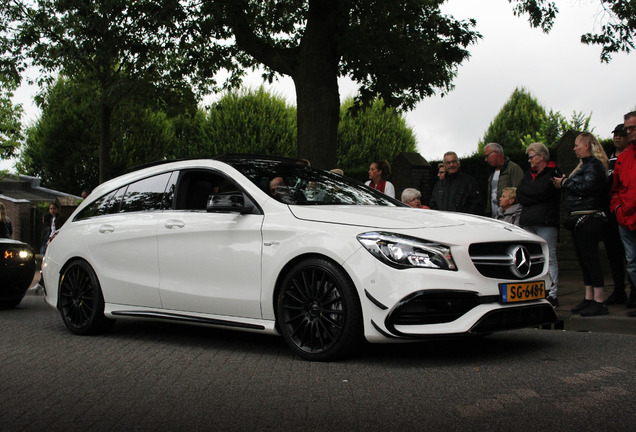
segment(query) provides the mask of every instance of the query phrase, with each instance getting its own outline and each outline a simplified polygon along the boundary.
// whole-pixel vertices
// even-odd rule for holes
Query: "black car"
[[[28,244],[15,240],[4,238],[0,240],[0,309],[6,309],[15,307],[19,304],[30,286],[33,280],[36,268],[36,259],[34,251]]]

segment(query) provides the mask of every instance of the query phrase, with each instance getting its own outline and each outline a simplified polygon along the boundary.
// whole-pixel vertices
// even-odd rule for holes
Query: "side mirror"
[[[209,198],[206,209],[207,212],[233,212],[242,214],[251,213],[254,206],[245,204],[245,198],[243,194],[239,192],[228,192],[226,193],[220,193],[211,195]]]

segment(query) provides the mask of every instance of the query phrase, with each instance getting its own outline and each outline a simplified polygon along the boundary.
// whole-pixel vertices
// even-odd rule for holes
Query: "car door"
[[[160,294],[164,309],[255,318],[261,318],[260,296],[261,288],[262,214],[210,213],[205,210],[209,196],[213,193],[239,187],[222,175],[212,170],[192,170],[182,172],[180,176],[173,210],[163,212],[157,231],[159,264],[161,273]]]
[[[92,262],[98,275],[106,303],[110,303],[161,308],[159,292],[159,267],[157,259],[157,224],[161,214],[163,198],[172,173],[168,172],[140,180],[120,188],[104,198],[100,204],[98,199],[95,209],[98,214],[87,221],[86,239]]]

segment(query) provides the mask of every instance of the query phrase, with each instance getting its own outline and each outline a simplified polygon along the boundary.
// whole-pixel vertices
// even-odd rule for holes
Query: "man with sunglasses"
[[[624,247],[627,264],[627,272],[631,281],[636,281],[636,148],[636,110],[625,114],[623,127],[628,144],[624,150],[618,155],[613,172],[613,182],[611,192],[610,210],[616,217],[619,227],[619,233]],[[626,307],[636,307],[636,294],[633,286]],[[636,316],[636,312],[631,312],[629,316]]]

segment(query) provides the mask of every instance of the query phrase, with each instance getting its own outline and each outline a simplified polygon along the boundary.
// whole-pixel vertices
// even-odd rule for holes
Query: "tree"
[[[100,0],[87,2],[83,0],[12,0],[0,6],[4,22],[13,25],[8,37],[3,39],[4,56],[0,64],[7,67],[23,68],[30,64],[40,68],[44,74],[41,82],[50,83],[60,72],[76,81],[81,79],[86,81],[85,87],[95,86],[98,90],[100,135],[99,156],[99,177],[101,182],[111,177],[111,123],[114,110],[125,101],[133,99],[142,100],[159,99],[160,89],[190,89],[184,79],[188,73],[181,68],[180,57],[175,48],[175,22],[185,19],[178,0]]]
[[[515,152],[524,149],[524,137],[530,137],[536,141],[540,139],[540,135],[541,129],[547,118],[545,110],[533,96],[523,88],[516,88],[510,98],[504,105],[493,121],[490,124],[484,136],[478,145],[478,152],[482,153],[484,148],[488,143],[493,142],[499,143],[503,147],[506,152]]]
[[[586,116],[581,112],[573,112],[571,119],[569,120],[559,112],[555,112],[551,109],[540,128],[539,132],[533,135],[528,134],[523,138],[524,148],[528,145],[534,142],[539,142],[543,143],[549,148],[554,148],[563,135],[570,130],[585,132],[592,132],[589,128],[591,120],[591,114]]]
[[[234,91],[228,93],[210,107],[207,117],[206,128],[210,146],[207,156],[225,153],[248,153],[274,155],[291,157],[295,155],[296,135],[296,109],[288,105],[282,97],[270,94],[262,88],[255,90]]]
[[[21,104],[13,104],[12,99],[14,92],[17,87],[17,83],[9,77],[0,75],[0,158],[11,158],[19,147],[22,139],[21,122],[21,118],[23,111]]]
[[[600,33],[588,33],[581,36],[581,41],[586,44],[591,44],[602,45],[602,49],[600,57],[602,62],[608,63],[611,59],[612,54],[620,52],[630,53],[634,48],[634,38],[636,34],[636,3],[632,0],[603,0],[601,3],[603,7],[605,24],[604,22]]]
[[[239,73],[232,75],[236,79],[244,68],[259,65],[266,67],[266,78],[273,79],[277,74],[290,76],[295,83],[298,109],[298,155],[316,161],[316,165],[324,167],[333,166],[336,152],[338,90],[337,77],[348,76],[360,85],[360,93],[356,101],[360,104],[369,103],[376,97],[382,98],[387,106],[409,109],[418,101],[437,92],[445,93],[451,89],[456,69],[469,55],[466,48],[481,36],[473,30],[474,20],[461,22],[440,13],[439,7],[445,0],[364,1],[360,0],[337,1],[327,0],[284,0],[264,2],[249,0],[205,1],[189,27],[196,30],[189,40],[196,41],[195,46],[204,48],[204,53],[196,53],[199,58],[217,57],[205,55],[205,47],[213,46],[215,54],[221,46],[234,56],[231,60],[225,59],[225,67]],[[518,15],[527,14],[531,26],[550,31],[558,10],[553,2],[546,0],[509,0]],[[627,29],[633,29],[632,15],[615,13],[625,21]],[[618,42],[629,49],[633,35],[629,33]],[[621,3],[627,6],[628,0],[601,0],[602,4]],[[197,2],[192,2],[190,9],[195,11]]]
[[[44,186],[77,194],[86,188],[93,188],[99,184],[100,113],[99,90],[96,86],[88,86],[85,80],[74,81],[62,77],[41,96],[40,106],[42,110],[41,117],[27,130],[25,143],[18,164],[19,171],[40,177]],[[183,119],[190,117],[192,109],[184,109],[185,113],[170,116],[171,112],[130,100],[114,112],[112,134],[112,163],[114,175],[122,174],[132,167],[168,157],[182,143],[185,136],[192,137],[189,131],[195,128],[193,120],[190,127],[183,126]],[[200,118],[196,112],[193,117]],[[195,147],[200,144],[192,143]]]
[[[351,97],[342,104],[338,135],[338,167],[344,169],[346,173],[366,172],[371,162],[375,160],[387,160],[392,161],[399,154],[403,152],[416,152],[416,141],[413,131],[406,124],[405,120],[396,109],[386,107],[382,99],[377,99],[365,109],[357,111],[351,109],[355,102]]]
[[[418,101],[437,92],[445,93],[450,90],[458,65],[469,56],[467,47],[478,39],[479,34],[472,30],[475,21],[458,21],[441,13],[439,7],[443,0],[415,0],[382,1],[284,0],[264,2],[252,0],[204,1],[197,10],[199,2],[192,1],[188,8],[192,13],[187,41],[193,51],[190,57],[202,58],[201,70],[218,58],[209,54],[226,47],[233,55],[232,60],[226,59],[225,67],[234,71],[236,78],[244,68],[262,65],[267,68],[267,77],[271,79],[278,74],[292,77],[296,88],[298,136],[297,141],[297,156],[310,159],[317,167],[330,168],[336,165],[339,112],[338,76],[349,76],[360,85],[359,104],[369,103],[379,95],[387,106],[409,109]]]

